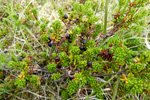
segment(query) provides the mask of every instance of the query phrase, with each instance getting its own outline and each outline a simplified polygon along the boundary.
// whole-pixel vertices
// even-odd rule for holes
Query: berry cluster
[[[68,39],[68,42],[71,43],[72,43],[72,39],[70,38],[70,34],[67,33],[66,35],[66,39]],[[65,19],[68,19],[68,16],[66,15],[65,14],[63,18]]]
[[[86,40],[82,40],[81,43],[82,43],[80,47],[79,47],[81,51],[86,51],[85,45],[84,45],[87,41]]]
[[[66,35],[66,39],[68,39],[68,42],[71,43],[72,43],[72,39],[70,38],[70,34],[67,33]]]

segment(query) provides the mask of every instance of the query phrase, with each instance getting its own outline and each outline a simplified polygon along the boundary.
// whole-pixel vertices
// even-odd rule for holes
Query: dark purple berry
[[[91,67],[92,66],[92,62],[90,61],[88,61],[87,64],[88,67]]]
[[[85,49],[83,45],[81,45],[79,49],[82,51],[86,51],[86,47]]]
[[[72,39],[68,39],[68,42],[71,43],[72,43]]]
[[[60,59],[61,58],[57,57],[55,59],[56,62],[60,61]]]
[[[69,17],[66,15],[64,15],[64,18],[67,19]]]
[[[48,39],[51,41],[50,35],[49,37],[48,35]]]
[[[48,46],[51,47],[52,47],[52,42],[50,42],[52,41],[48,42]]]
[[[19,56],[19,60],[22,61],[23,59],[22,55],[20,58]]]
[[[86,40],[82,40],[81,43],[83,43],[83,44],[87,42]]]
[[[84,50],[84,47],[81,45],[79,49],[82,50]]]
[[[66,38],[69,39],[70,39],[70,34],[66,34]]]

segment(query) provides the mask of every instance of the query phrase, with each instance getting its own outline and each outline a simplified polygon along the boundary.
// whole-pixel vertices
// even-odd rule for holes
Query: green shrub
[[[86,99],[89,99],[92,95],[99,99],[105,99],[105,93],[117,98],[118,99],[127,95],[130,93],[136,96],[136,92],[142,95],[150,92],[149,83],[150,74],[149,76],[150,51],[147,51],[147,48],[141,43],[145,41],[140,38],[133,37],[136,35],[141,38],[145,26],[143,17],[147,17],[149,12],[145,7],[150,2],[147,0],[132,0],[132,3],[128,0],[118,0],[119,4],[117,8],[112,17],[113,29],[110,29],[105,35],[103,30],[104,26],[103,24],[99,22],[100,18],[96,16],[96,14],[98,7],[98,3],[93,0],[87,0],[84,4],[77,2],[72,2],[73,7],[70,13],[65,15],[65,11],[62,7],[58,9],[59,16],[59,20],[53,20],[50,26],[47,25],[50,21],[43,18],[37,20],[38,14],[37,9],[30,6],[25,11],[25,17],[24,21],[20,19],[17,15],[13,15],[13,21],[9,20],[10,16],[7,18],[3,18],[2,23],[2,27],[8,26],[14,28],[10,36],[9,35],[7,39],[8,32],[12,29],[6,28],[0,28],[0,38],[2,42],[0,47],[4,50],[4,48],[8,48],[11,43],[16,43],[12,39],[14,35],[19,36],[24,39],[24,45],[20,47],[18,41],[14,46],[16,47],[11,47],[10,51],[4,51],[4,53],[8,53],[10,57],[5,59],[4,55],[0,55],[0,57],[9,61],[0,60],[0,65],[2,65],[4,69],[1,68],[0,77],[3,77],[1,74],[8,73],[4,75],[8,78],[2,80],[4,81],[0,83],[0,90],[6,87],[6,90],[13,90],[16,92],[10,91],[7,92],[11,94],[21,91],[20,89],[30,89],[34,91],[39,91],[43,89],[44,93],[42,92],[35,92],[46,96],[46,92],[59,98],[60,92],[63,99],[74,98],[80,98],[76,96],[82,95],[86,93]],[[30,30],[35,28],[36,32],[32,33]],[[11,72],[11,74],[6,72],[6,68]],[[56,92],[47,91],[47,89],[51,89]],[[106,89],[110,89],[112,91],[103,91]],[[19,30],[18,34],[14,29]],[[19,34],[21,29],[22,36]],[[102,0],[101,8],[104,2]],[[115,92],[118,88],[118,91],[115,95]],[[13,77],[9,77],[12,73]],[[29,8],[31,8],[32,15]],[[29,92],[33,95],[35,93]],[[19,92],[17,95],[20,96]],[[89,89],[91,91],[86,91]],[[45,87],[45,90],[42,88]]]

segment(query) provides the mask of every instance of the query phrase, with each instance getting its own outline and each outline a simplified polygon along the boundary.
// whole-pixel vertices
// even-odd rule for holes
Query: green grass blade
[[[20,30],[24,39],[26,43],[29,48],[29,49],[33,54],[34,51],[31,46],[27,40],[23,31],[21,27]]]

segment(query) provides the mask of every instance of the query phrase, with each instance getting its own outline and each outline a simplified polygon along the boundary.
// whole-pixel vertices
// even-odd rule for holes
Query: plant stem
[[[117,81],[114,91],[113,95],[112,100],[115,100],[117,93],[118,86],[120,81],[120,75],[117,76]]]
[[[106,34],[107,24],[107,16],[108,4],[108,0],[106,0],[105,5],[105,13],[104,26],[104,34]]]

